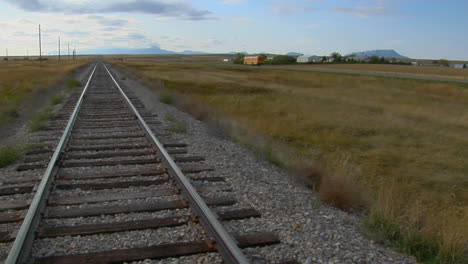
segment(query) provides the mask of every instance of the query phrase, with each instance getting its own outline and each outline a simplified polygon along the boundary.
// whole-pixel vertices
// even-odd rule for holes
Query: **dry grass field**
[[[318,70],[322,69],[327,70],[339,70],[353,72],[380,73],[399,74],[442,78],[455,79],[468,80],[468,69],[458,69],[447,67],[425,66],[397,65],[377,64],[310,64],[306,65],[300,65],[278,66],[276,67],[298,69],[313,69]]]
[[[117,64],[141,78],[156,91],[163,89],[166,98],[173,97],[177,105],[178,95],[190,99],[179,102],[180,106],[202,119],[216,121],[223,126],[229,119],[239,126],[230,126],[226,131],[236,140],[251,147],[273,162],[309,178],[310,184],[316,186],[322,199],[346,210],[364,208],[368,213],[367,224],[387,236],[389,241],[406,253],[415,255],[421,260],[428,263],[460,263],[466,258],[468,235],[468,161],[468,85],[417,80],[311,72],[244,68],[159,62],[155,60],[126,60]],[[345,67],[366,67],[363,65],[345,65]],[[415,71],[426,68],[408,67]]]
[[[56,84],[72,71],[88,62],[82,59],[77,61],[63,61],[60,63],[52,61],[44,61],[40,63],[37,61],[11,61],[7,62],[3,61],[0,62],[0,128],[7,125],[18,116],[20,104],[31,98],[36,94],[44,91]]]

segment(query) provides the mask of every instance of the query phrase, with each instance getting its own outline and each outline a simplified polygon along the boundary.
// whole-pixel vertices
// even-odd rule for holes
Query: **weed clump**
[[[176,119],[173,115],[169,114],[168,114],[165,116],[165,120],[169,121],[169,125],[168,127],[169,131],[176,133],[185,133],[188,131],[188,127],[186,122],[185,121]]]
[[[7,166],[15,162],[20,156],[20,151],[18,148],[11,145],[7,145],[0,148],[0,168],[6,167]]]
[[[72,89],[83,85],[81,83],[79,80],[72,78],[70,79],[66,82],[66,86],[68,89]]]
[[[54,115],[49,107],[47,109],[34,115],[31,119],[28,124],[29,131],[33,132],[40,131],[46,129],[48,125],[48,121],[54,117]]]
[[[173,104],[175,101],[173,96],[168,94],[164,94],[166,95],[162,95],[160,98],[160,100],[162,103],[169,104]]]
[[[50,103],[52,105],[56,105],[62,103],[64,99],[62,95],[58,94],[56,95],[55,95],[51,98]]]

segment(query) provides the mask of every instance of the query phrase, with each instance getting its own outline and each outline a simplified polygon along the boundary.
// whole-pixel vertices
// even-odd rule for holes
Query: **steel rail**
[[[64,149],[69,138],[71,130],[74,124],[90,82],[98,65],[96,63],[70,118],[59,142],[49,162],[46,170],[39,185],[29,208],[14,241],[7,258],[4,264],[15,264],[28,262],[31,252],[31,248],[35,237],[36,231],[40,221],[50,193],[50,188],[58,170],[57,163],[61,154]]]
[[[175,178],[186,200],[188,201],[205,230],[215,240],[215,246],[225,262],[230,264],[233,263],[249,263],[247,259],[237,244],[233,237],[230,236],[219,221],[217,217],[200,196],[187,178],[176,164],[172,158],[165,149],[160,141],[156,137],[120,86],[114,78],[106,66],[104,65],[105,68],[128,105],[131,109],[137,118],[147,134],[151,139],[151,143],[155,146],[163,164],[165,165],[170,175]]]

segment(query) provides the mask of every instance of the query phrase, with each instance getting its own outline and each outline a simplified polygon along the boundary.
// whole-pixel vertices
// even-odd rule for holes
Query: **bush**
[[[321,177],[320,181],[319,192],[319,196],[321,200],[325,201],[333,206],[346,211],[358,211],[363,205],[362,191],[362,187],[353,180],[351,176],[343,173],[337,173]]]
[[[236,56],[233,61],[234,64],[243,64],[244,62],[244,60],[245,54],[241,53],[237,53],[239,54],[236,54]]]
[[[278,55],[272,60],[268,60],[267,59],[266,64],[276,65],[285,64],[295,64],[297,61],[296,57],[292,56],[284,55]]]

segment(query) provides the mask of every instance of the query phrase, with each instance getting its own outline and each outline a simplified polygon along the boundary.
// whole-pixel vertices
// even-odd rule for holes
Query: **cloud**
[[[112,18],[99,15],[89,15],[87,16],[89,19],[96,20],[97,23],[103,26],[112,27],[121,27],[125,26],[129,24],[128,20],[118,18]]]
[[[57,45],[59,35],[64,50],[66,49],[69,42],[72,47],[76,46],[79,50],[83,50],[98,47],[112,47],[117,42],[126,47],[135,48],[145,46],[156,41],[156,38],[143,30],[138,20],[131,18],[123,21],[119,21],[120,17],[109,15],[53,14],[55,15],[40,13],[37,15],[31,15],[26,18],[35,24],[25,23],[24,18],[19,18],[8,20],[0,21],[0,26],[2,30],[2,34],[0,34],[0,41],[4,47],[8,47],[12,54],[26,54],[27,49],[32,54],[38,54],[37,43],[37,34],[38,30],[36,22],[40,21],[41,25],[43,45],[43,54],[56,53],[58,49]],[[113,25],[121,25],[125,22],[125,26],[106,26],[106,24]],[[68,21],[72,21],[77,23],[65,23]]]
[[[384,7],[336,7],[332,8],[333,11],[358,17],[363,18],[367,18],[373,16],[389,14],[395,12],[393,11],[395,10]]]
[[[131,32],[133,33],[130,33],[126,36],[130,39],[135,40],[143,40],[147,39],[145,35],[138,33],[137,33]]]
[[[119,13],[142,13],[184,20],[200,20],[213,19],[212,12],[205,10],[199,10],[183,2],[172,2],[157,0],[131,0],[109,1],[103,1],[91,0],[83,2],[84,1],[75,1],[71,2],[67,1],[59,2],[61,1],[19,0],[3,0],[17,7],[26,11],[35,12],[64,13],[71,14],[85,14],[108,13],[118,12]]]
[[[274,12],[274,13],[286,15],[293,15],[297,13],[301,13],[310,11],[314,9],[315,8],[311,6],[295,5],[274,5],[269,8]]]
[[[156,14],[165,16],[176,17],[181,18],[185,20],[201,20],[208,19],[212,12],[205,10],[197,10],[185,4],[179,3],[166,3],[158,1],[142,0],[135,0],[137,1],[125,2],[117,2],[110,5],[105,10],[101,10],[101,12],[135,12],[151,14]]]
[[[44,7],[42,3],[41,3],[37,0],[4,0],[22,9],[27,11],[42,10]]]

